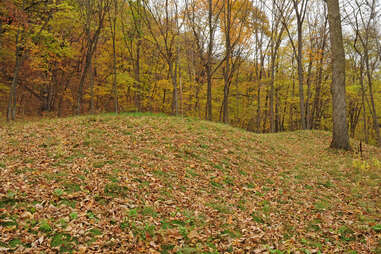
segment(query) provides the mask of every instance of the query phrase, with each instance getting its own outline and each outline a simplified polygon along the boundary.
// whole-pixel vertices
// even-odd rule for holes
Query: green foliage
[[[52,229],[48,221],[46,220],[42,220],[39,225],[39,230],[43,232],[47,233],[51,231],[52,231]]]
[[[50,245],[53,248],[59,247],[60,252],[63,253],[67,252],[72,253],[75,249],[76,242],[77,242],[75,238],[73,238],[70,234],[64,233],[57,233],[53,235],[52,238]]]
[[[381,230],[381,224],[378,224],[374,226],[373,225],[372,229],[377,232],[380,232]]]

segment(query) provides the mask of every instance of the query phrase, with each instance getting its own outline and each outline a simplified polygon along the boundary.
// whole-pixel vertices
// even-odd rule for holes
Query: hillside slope
[[[355,153],[329,150],[330,133],[318,131],[303,131],[288,133],[259,135],[216,123],[156,115],[107,115],[78,117],[17,124],[0,128],[0,251],[33,252],[59,250],[63,252],[91,253],[95,252],[140,253],[278,253],[293,251],[304,253],[381,253],[381,247],[381,161],[381,151],[371,146],[365,146],[363,161]]]

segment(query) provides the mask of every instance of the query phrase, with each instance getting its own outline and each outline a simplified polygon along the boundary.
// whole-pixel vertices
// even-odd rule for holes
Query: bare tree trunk
[[[94,65],[93,63],[91,67],[90,65],[90,95],[89,110],[90,114],[93,114],[94,112],[94,92],[95,74],[95,69],[93,65]]]
[[[364,133],[365,143],[369,143],[369,137],[367,124],[366,115],[366,107],[365,94],[364,79],[363,75],[364,67],[363,60],[361,59],[359,75],[360,82],[361,88],[362,109],[363,113],[363,123]]]
[[[329,28],[330,34],[332,57],[332,87],[331,87],[333,106],[333,137],[331,147],[337,149],[352,150],[349,141],[348,129],[346,111],[346,100],[345,77],[345,56],[342,33],[340,10],[338,0],[327,0]]]
[[[77,93],[77,99],[75,112],[78,116],[82,111],[82,103],[84,86],[88,73],[89,68],[91,67],[92,61],[93,56],[96,50],[100,34],[103,28],[104,22],[105,17],[108,10],[109,2],[105,1],[106,2],[100,1],[98,8],[95,11],[90,0],[85,0],[83,8],[87,10],[85,24],[85,29],[87,44],[85,56],[85,64],[81,76]],[[98,17],[98,22],[96,25],[97,27],[93,34],[91,31],[91,24],[94,17],[94,13],[97,13]]]
[[[319,48],[321,52],[320,60],[317,64],[317,70],[315,86],[315,91],[312,108],[311,117],[311,128],[317,128],[317,125],[315,120],[315,116],[319,115],[320,107],[321,95],[321,91],[323,72],[323,66],[325,54],[326,41],[327,41],[326,31],[328,19],[326,17],[320,33],[322,34],[322,40]]]
[[[260,132],[261,116],[261,85],[262,84],[258,83],[257,96],[257,118],[256,123],[257,131]]]
[[[14,72],[9,95],[7,114],[7,121],[15,120],[16,114],[16,101],[17,97],[16,90],[20,68],[22,63],[23,53],[23,46],[19,46],[20,36],[22,32],[20,28],[18,28],[16,36],[16,53],[15,51],[16,60]]]
[[[299,90],[299,102],[301,119],[300,119],[302,129],[306,129],[305,103],[304,98],[304,80],[303,57],[303,25],[306,14],[307,8],[308,0],[292,0],[292,2],[296,17],[297,31],[297,45],[296,45],[290,32],[288,28],[288,25],[285,20],[285,18],[283,15],[283,25],[286,30],[292,46],[295,57],[297,61],[298,78]]]
[[[366,72],[366,73],[368,81],[369,92],[370,98],[371,112],[373,123],[373,127],[375,134],[377,143],[380,148],[381,146],[381,138],[380,131],[377,114],[375,104],[373,87],[372,76],[370,71],[369,58],[368,54],[366,52],[365,56]]]
[[[206,120],[212,121],[213,120],[212,111],[212,76],[210,70],[207,73],[207,91],[206,114]],[[198,91],[197,94],[197,99],[199,98],[198,95]],[[209,69],[209,66],[208,67]]]
[[[176,72],[177,66],[174,68],[173,64],[170,60],[168,63],[169,71],[171,78],[173,88],[172,93],[172,113],[176,115],[178,115],[178,102],[177,81],[177,70]]]
[[[224,86],[223,109],[223,121],[225,124],[229,123],[229,93],[231,81],[231,66],[230,62],[231,58],[231,40],[230,36],[231,28],[231,16],[232,18],[231,11],[232,11],[231,4],[231,0],[226,0],[225,2],[224,0],[224,5],[225,17],[224,15],[225,23],[225,55],[224,78]]]
[[[112,89],[114,100],[114,110],[118,115],[119,109],[118,99],[117,82],[117,67],[116,44],[116,27],[118,8],[118,2],[119,1],[115,0],[113,1],[114,9],[114,17],[112,18],[112,22],[110,22],[112,36],[113,50],[113,80]]]
[[[307,98],[305,106],[306,106],[306,127],[307,129],[311,129],[312,124],[311,123],[311,116],[310,103],[312,95],[311,92],[311,83],[312,67],[313,63],[312,61],[312,57],[310,54],[309,61],[309,62],[307,74]]]
[[[270,93],[270,99],[269,106],[270,104],[269,112],[270,128],[271,132],[275,132],[275,127],[274,108],[274,99],[275,89],[274,85],[275,79],[275,58],[274,48],[272,45],[271,62],[271,74]]]
[[[284,31],[284,25],[280,30],[279,35],[277,31],[275,31],[276,41],[274,45],[274,42],[271,42],[271,68],[270,72],[271,77],[271,81],[270,88],[271,86],[270,97],[270,110],[269,108],[270,116],[270,124],[271,132],[275,132],[276,130],[275,118],[274,111],[274,97],[275,89],[274,85],[275,81],[275,68],[276,60],[278,56],[278,51],[282,40],[282,36]],[[278,26],[278,24],[277,23],[275,30],[277,30]]]
[[[212,58],[214,42],[214,38],[213,17],[213,4],[212,0],[208,0],[208,17],[209,39],[208,44],[207,65],[206,69],[207,83],[207,92],[206,113],[206,119],[210,121],[213,119],[212,114],[212,62]]]
[[[298,27],[298,52],[297,61],[299,89],[299,99],[301,118],[301,123],[302,129],[306,129],[306,119],[305,112],[304,93],[304,84],[303,86],[304,81],[304,77],[303,62],[302,64],[303,58],[303,42],[302,29],[301,25],[299,26]]]
[[[141,96],[140,77],[140,58],[141,46],[142,42],[140,38],[139,38],[136,45],[136,53],[135,68],[134,73],[136,82],[135,103],[136,107],[139,112],[142,110],[141,101]]]
[[[89,67],[90,69],[91,63],[91,58],[89,52],[88,54],[87,52],[85,65],[83,71],[81,75],[78,92],[77,93],[77,104],[75,113],[78,115],[81,114],[82,110],[82,102],[84,85],[88,72]]]
[[[178,71],[179,87],[179,97],[180,101],[179,110],[181,114],[182,118],[184,116],[183,103],[183,86],[181,72],[181,68],[179,60],[179,53],[178,55],[178,60],[177,58],[178,64],[177,63],[178,67]]]

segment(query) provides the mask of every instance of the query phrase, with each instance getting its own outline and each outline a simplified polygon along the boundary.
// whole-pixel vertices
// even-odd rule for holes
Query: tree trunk
[[[77,94],[77,100],[76,104],[77,104],[75,112],[77,115],[81,114],[82,110],[82,102],[84,85],[87,75],[89,69],[91,65],[91,57],[89,53],[86,54],[86,58],[85,65],[83,71],[81,75],[79,86]]]
[[[213,117],[212,119],[212,77],[209,65],[208,67],[207,76],[207,97],[206,116],[206,120],[212,121]],[[198,92],[197,90],[197,99],[199,98],[198,95],[199,90]]]
[[[169,70],[169,74],[170,72],[173,87],[172,96],[172,114],[178,115],[178,110],[177,87],[177,72],[176,74],[177,65],[174,70],[173,64],[170,60],[168,63]]]
[[[7,121],[15,120],[16,112],[16,102],[17,96],[16,91],[19,73],[22,62],[23,54],[23,47],[19,45],[20,35],[21,31],[19,27],[16,36],[16,53],[15,51],[16,60],[14,72],[10,90],[8,105],[7,114]]]
[[[377,144],[380,148],[381,146],[381,138],[380,131],[377,114],[375,104],[373,88],[372,76],[370,71],[369,58],[368,54],[366,53],[365,57],[366,69],[366,73],[368,81],[369,93],[370,97],[370,101],[371,111],[373,123],[373,128],[375,133]]]
[[[275,62],[276,54],[275,56],[273,41],[272,43],[272,47],[271,52],[272,50],[271,57],[271,71],[270,92],[270,105],[269,112],[270,128],[271,132],[275,132],[275,127],[274,108],[274,97],[275,89],[274,85],[275,79]]]
[[[257,97],[257,115],[256,124],[257,132],[260,132],[261,118],[261,86],[260,82],[258,82]]]
[[[230,63],[231,55],[231,41],[230,37],[231,27],[231,0],[227,0],[224,5],[225,11],[225,24],[226,28],[225,33],[225,57],[224,82],[224,87],[223,108],[223,121],[225,124],[229,123],[229,93],[231,80],[230,75],[231,77],[231,67]]]
[[[113,53],[113,80],[112,89],[114,101],[114,110],[117,115],[119,111],[118,97],[117,86],[117,70],[116,47],[116,26],[118,9],[117,2],[118,1],[114,0],[114,16],[112,20],[112,24],[110,24],[112,33]]]
[[[310,103],[312,94],[311,93],[311,82],[312,68],[313,62],[312,57],[310,54],[309,61],[309,62],[307,74],[307,98],[305,106],[306,110],[306,127],[307,129],[311,129],[312,124],[310,123],[312,122],[311,117]]]
[[[299,99],[301,118],[301,123],[302,129],[306,129],[305,104],[304,101],[304,87],[303,85],[304,81],[304,77],[303,62],[302,64],[303,58],[303,44],[302,27],[298,25],[298,48],[297,63],[298,73],[299,93]]]
[[[89,110],[90,114],[93,114],[94,112],[94,91],[95,73],[95,69],[93,65],[93,63],[91,67],[90,65],[90,95]]]
[[[96,30],[91,34],[91,19],[95,17],[91,16],[92,12],[90,0],[86,0],[84,8],[86,8],[88,13],[87,12],[85,28],[87,46],[85,56],[85,65],[81,74],[78,91],[77,92],[77,98],[75,112],[77,115],[82,113],[82,106],[83,92],[85,83],[88,73],[88,71],[91,66],[92,62],[92,58],[96,50],[99,39],[100,34],[103,28],[107,7],[102,5],[97,11],[98,11],[99,18]]]
[[[142,110],[141,103],[141,96],[140,77],[140,60],[141,44],[142,42],[140,38],[139,38],[136,45],[136,53],[135,68],[134,72],[136,83],[135,101],[135,105],[136,105],[138,111],[140,111]]]
[[[365,143],[369,143],[369,137],[367,124],[366,115],[366,108],[365,91],[364,82],[364,78],[363,74],[364,68],[363,60],[361,58],[360,68],[359,79],[360,77],[361,93],[362,105],[363,117],[363,121],[364,135]]]
[[[331,89],[333,105],[332,104],[333,110],[332,116],[333,120],[333,136],[331,144],[331,148],[348,150],[352,150],[349,141],[348,129],[346,111],[346,100],[345,77],[345,56],[342,33],[340,10],[338,0],[327,0],[328,12],[328,17],[330,36],[332,56],[332,84]]]
[[[311,115],[311,128],[317,128],[318,126],[315,120],[315,116],[316,116],[320,115],[320,111],[321,109],[320,105],[321,99],[321,91],[323,72],[323,66],[325,54],[325,49],[327,40],[326,31],[328,19],[325,19],[325,22],[321,32],[323,35],[322,42],[320,46],[321,55],[317,68],[317,74],[315,86],[315,92],[313,101],[313,105]]]
[[[208,0],[208,17],[209,39],[208,45],[207,64],[206,70],[207,82],[207,92],[206,113],[206,120],[212,121],[211,120],[213,119],[212,114],[212,60],[213,48],[214,38],[213,17],[213,2],[212,0]]]

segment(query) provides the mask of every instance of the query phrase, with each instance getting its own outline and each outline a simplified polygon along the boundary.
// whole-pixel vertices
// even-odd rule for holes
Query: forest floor
[[[78,253],[306,253],[381,253],[381,150],[371,146],[364,146],[363,160],[357,153],[329,150],[330,133],[319,131],[300,131],[289,133],[259,135],[221,124],[184,118],[145,114],[99,115],[16,123],[0,127],[0,252],[35,253],[73,252]],[[353,146],[357,148],[358,142],[353,140]]]

